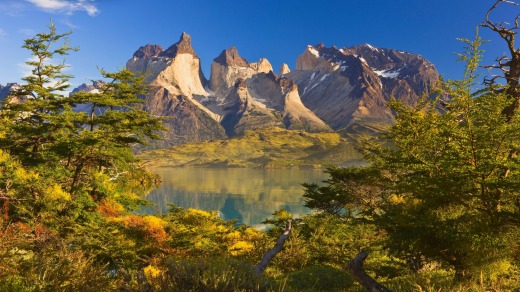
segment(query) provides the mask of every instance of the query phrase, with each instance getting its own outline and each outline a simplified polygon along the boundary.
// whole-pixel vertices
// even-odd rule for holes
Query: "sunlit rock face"
[[[261,59],[255,63],[250,63],[239,55],[237,48],[231,47],[220,54],[213,62],[209,87],[212,92],[223,107],[223,124],[229,136],[239,134],[245,130],[259,128],[263,124],[267,126],[277,126],[289,129],[300,129],[315,132],[332,130],[312,112],[304,106],[300,99],[297,86],[295,83],[283,77],[279,77],[274,74],[271,65],[267,59]],[[237,104],[236,100],[242,100],[241,106]],[[237,96],[242,96],[242,99],[237,99]]]
[[[225,115],[222,124],[226,130],[227,135],[231,137],[242,133],[247,130],[257,129],[267,127],[283,127],[283,124],[277,111],[268,108],[262,103],[254,99],[250,93],[245,80],[240,78],[239,78],[229,92],[225,99],[225,103],[224,107]]]
[[[127,63],[127,69],[144,75],[151,91],[146,95],[146,104],[145,109],[155,116],[163,117],[166,129],[163,133],[164,140],[154,143],[154,147],[164,147],[189,142],[226,138],[224,129],[220,124],[221,117],[201,104],[198,99],[207,99],[209,94],[204,88],[207,81],[202,74],[200,60],[191,45],[191,37],[183,32],[179,41],[165,50],[159,45],[147,45],[138,49]]]
[[[267,74],[258,74],[247,80],[247,86],[254,100],[261,102],[268,108],[275,110],[282,115],[282,121],[287,129],[302,130],[310,132],[317,132],[332,131],[329,127],[310,110],[304,106],[299,96],[298,87],[295,82],[284,77],[276,77],[272,71]]]
[[[395,98],[414,105],[422,95],[429,94],[431,87],[438,79],[437,72],[432,64],[420,56],[395,50],[376,48],[367,44],[348,48],[326,47],[322,44],[307,47],[297,59],[295,70],[291,71],[287,64],[282,64],[276,76],[269,61],[263,57],[257,62],[251,63],[239,55],[237,48],[232,46],[220,53],[212,62],[209,81],[205,78],[201,70],[201,62],[191,44],[191,37],[184,32],[178,42],[166,49],[158,45],[147,45],[138,49],[127,63],[127,68],[134,72],[143,74],[150,90],[146,97],[145,109],[154,115],[164,117],[166,129],[163,142],[156,143],[156,147],[164,147],[182,143],[216,139],[238,135],[247,130],[268,127],[276,127],[317,132],[339,130],[348,132],[358,129],[378,129],[372,125],[390,124],[393,119],[393,113],[387,106],[388,101]]]
[[[234,47],[230,47],[229,49],[223,51],[218,57],[214,59],[211,68],[211,74],[209,84],[209,89],[218,96],[226,96],[233,87],[236,81],[239,79],[245,80],[259,73],[268,73],[273,70],[271,65],[267,59],[263,58],[255,63],[250,63],[238,54],[238,50]]]
[[[284,76],[282,75],[286,74],[290,73],[291,70],[290,69],[288,65],[289,64],[283,63],[285,64],[282,64],[279,70],[279,76]]]
[[[430,93],[431,87],[438,79],[438,74],[434,66],[421,56],[391,49],[382,49],[366,44],[349,48],[327,48],[322,44],[310,46],[298,57],[296,70],[285,74],[287,78],[293,80],[298,86],[300,95],[304,105],[313,111],[320,118],[335,130],[347,128],[366,123],[389,123],[393,118],[392,112],[386,105],[391,98],[395,98],[409,104],[415,104],[422,95]]]

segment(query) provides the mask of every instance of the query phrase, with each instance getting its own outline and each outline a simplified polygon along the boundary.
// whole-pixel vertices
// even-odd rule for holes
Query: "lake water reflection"
[[[219,168],[166,168],[154,171],[162,177],[163,183],[146,197],[157,206],[146,210],[147,213],[158,213],[162,214],[168,211],[168,204],[172,203],[181,207],[220,211],[222,219],[236,219],[241,223],[254,226],[259,224],[271,215],[275,211],[283,208],[298,216],[310,213],[310,210],[303,206],[303,188],[301,184],[305,182],[320,182],[327,179],[328,175],[324,174],[322,170],[278,169],[249,169],[235,168],[231,169]]]

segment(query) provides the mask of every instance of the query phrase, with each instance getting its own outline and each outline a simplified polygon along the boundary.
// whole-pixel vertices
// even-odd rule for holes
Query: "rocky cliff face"
[[[14,92],[22,90],[22,88],[19,84],[15,83],[7,83],[5,87],[0,84],[0,101],[2,101],[5,99]],[[10,102],[15,104],[20,103],[32,97],[28,96],[16,96],[11,99]]]
[[[73,89],[69,94],[69,96],[70,96],[77,92],[84,92],[95,93],[99,93],[105,83],[105,82],[101,80],[96,80],[98,81],[93,81],[92,84],[88,84],[84,83]]]
[[[202,73],[200,60],[192,46],[190,36],[183,33],[178,42],[165,50],[160,45],[146,45],[137,50],[127,64],[127,69],[146,74],[146,79],[152,90],[147,96],[146,109],[154,115],[165,117],[166,132],[164,141],[157,146],[163,147],[181,143],[215,139],[237,135],[247,130],[273,126],[290,129],[300,129],[312,132],[339,130],[350,131],[359,126],[369,128],[371,124],[389,124],[394,116],[386,104],[393,97],[413,105],[421,95],[428,93],[431,85],[439,78],[433,65],[420,56],[394,50],[376,48],[366,44],[349,48],[326,47],[322,44],[308,47],[297,59],[296,70],[291,71],[286,63],[281,66],[278,75],[274,74],[270,62],[263,58],[252,64],[240,56],[236,47],[230,47],[213,60],[209,82]]]
[[[350,128],[357,125],[371,123],[389,123],[393,118],[393,114],[385,104],[393,97],[412,105],[424,94],[428,94],[431,86],[438,80],[438,73],[432,64],[420,56],[390,49],[384,49],[376,48],[367,44],[348,48],[339,49],[335,47],[327,48],[322,44],[315,46],[309,46],[297,60],[297,70],[284,75],[298,84],[301,97],[304,104],[335,130]]]
[[[272,71],[267,74],[264,73],[258,74],[247,80],[247,87],[254,99],[263,103],[266,107],[274,110],[278,112],[282,115],[282,121],[287,129],[304,130],[311,132],[315,132],[332,131],[329,127],[310,110],[304,106],[300,98],[297,85],[293,81],[283,77],[277,77]]]
[[[179,41],[164,51],[159,45],[148,45],[138,49],[127,63],[127,68],[133,72],[145,74],[151,90],[147,97],[145,108],[152,114],[165,117],[165,125],[167,130],[164,134],[164,140],[156,143],[155,147],[163,147],[188,142],[224,138],[226,133],[220,124],[221,117],[202,105],[198,100],[207,98],[209,94],[204,88],[207,81],[202,74],[200,60],[191,45],[191,37],[183,32]]]
[[[288,65],[285,63],[283,64],[282,64],[279,70],[279,75],[282,76],[286,74],[290,73],[290,69]]]
[[[157,148],[162,148],[184,143],[217,139],[221,139],[226,137],[224,128],[214,119],[214,115],[210,114],[205,111],[200,109],[200,105],[195,104],[192,98],[172,92],[167,88],[161,87],[156,87],[152,95],[149,95],[146,110],[153,115],[165,118],[164,123],[167,129],[163,134],[163,140],[154,142],[153,146]]]
[[[231,137],[243,133],[244,131],[268,127],[285,127],[281,121],[281,117],[277,111],[268,108],[262,103],[251,96],[246,81],[243,79],[239,78],[230,90],[223,103],[225,114],[222,124],[226,130],[226,134]]]
[[[219,103],[223,106],[223,124],[229,136],[239,134],[246,130],[269,126],[277,126],[289,129],[302,129],[315,132],[332,130],[301,102],[296,84],[289,80],[277,77],[273,72],[272,67],[267,59],[261,59],[255,63],[249,63],[239,55],[236,48],[232,47],[220,54],[213,62],[209,87]],[[237,96],[241,96],[243,101],[241,106],[237,106]]]
[[[234,47],[230,47],[229,49],[223,51],[218,57],[214,59],[211,68],[211,72],[209,84],[209,87],[212,92],[218,96],[227,96],[229,92],[234,86],[238,79],[243,79],[245,80],[259,73],[268,73],[273,70],[271,65],[267,59],[263,58],[255,63],[250,63],[238,54],[238,50]]]

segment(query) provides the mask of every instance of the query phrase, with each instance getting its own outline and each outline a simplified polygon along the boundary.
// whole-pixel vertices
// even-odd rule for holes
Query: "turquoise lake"
[[[304,190],[301,184],[314,182],[319,183],[329,177],[322,170],[304,169],[279,169],[209,168],[165,168],[153,170],[161,176],[163,182],[158,188],[150,193],[146,198],[156,205],[146,209],[146,213],[165,214],[168,210],[168,204],[172,203],[180,207],[201,209],[208,211],[214,210],[219,212],[222,219],[235,219],[242,223],[253,226],[261,227],[261,222],[270,217],[275,210],[286,209],[297,217],[311,213],[309,209],[303,206],[304,201],[302,197]]]

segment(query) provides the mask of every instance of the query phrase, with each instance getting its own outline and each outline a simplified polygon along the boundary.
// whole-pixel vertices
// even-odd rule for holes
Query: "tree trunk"
[[[365,272],[363,269],[363,265],[364,261],[368,256],[368,252],[362,251],[353,259],[348,262],[347,268],[351,273],[354,277],[358,283],[362,285],[366,291],[371,292],[390,292],[392,291],[379,283]]]
[[[289,220],[286,225],[286,228],[284,232],[280,237],[274,247],[267,252],[263,257],[261,262],[254,268],[254,272],[259,275],[262,274],[274,256],[281,251],[286,240],[289,236],[291,231],[291,221]]]

